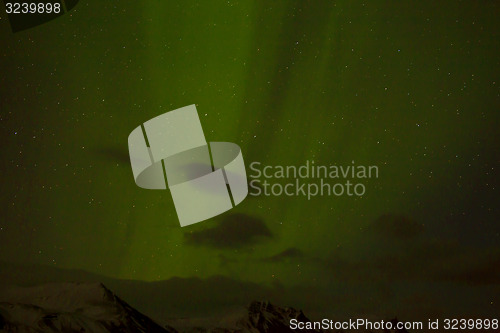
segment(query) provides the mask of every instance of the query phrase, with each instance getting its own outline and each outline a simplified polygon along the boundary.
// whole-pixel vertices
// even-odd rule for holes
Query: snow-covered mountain
[[[259,302],[255,301],[250,304],[245,314],[238,317],[228,315],[225,321],[210,324],[205,322],[206,328],[202,325],[193,325],[193,322],[188,319],[184,320],[188,323],[176,322],[180,332],[187,333],[293,333],[297,332],[310,333],[318,333],[322,331],[314,330],[292,330],[290,327],[290,319],[296,319],[301,322],[309,322],[310,320],[304,315],[302,311],[289,307],[281,307],[273,305],[268,302]]]
[[[281,307],[275,306],[268,302],[254,302],[249,306],[248,317],[242,320],[237,324],[244,330],[251,332],[294,332],[298,331],[290,329],[290,320],[295,319],[301,322],[310,322],[310,320],[306,317],[302,311],[289,307]],[[315,333],[321,331],[313,330],[301,330],[301,332]]]
[[[322,332],[317,330],[291,330],[290,325],[292,318],[304,323],[310,321],[302,311],[289,307],[280,307],[267,302],[253,302],[242,312],[227,313],[223,318],[205,318],[201,321],[197,318],[190,317],[178,318],[170,318],[161,326],[145,315],[133,308],[101,283],[76,282],[68,283],[64,282],[45,284],[31,287],[1,286],[0,291],[0,332],[11,333],[118,333],[261,333],[289,333],[296,332],[317,333]],[[175,296],[171,302],[176,301]]]
[[[100,283],[53,283],[30,287],[3,286],[0,290],[0,332],[24,333],[55,332],[74,333],[78,332],[107,333],[117,332],[126,333],[175,333],[180,332],[169,325],[162,327],[149,318],[133,308]],[[216,324],[209,327],[197,327],[188,319],[181,328],[182,332],[244,333],[263,332],[295,332],[289,328],[290,319],[295,319],[305,322],[310,320],[300,311],[290,308],[277,307],[267,302],[252,302],[245,315],[233,318],[219,328]]]
[[[3,288],[0,294],[0,331],[5,332],[27,333],[44,332],[85,332],[106,333],[115,332],[131,333],[139,332],[164,333],[176,331],[163,328],[146,316],[131,307],[100,283],[58,283],[31,287],[15,287]]]

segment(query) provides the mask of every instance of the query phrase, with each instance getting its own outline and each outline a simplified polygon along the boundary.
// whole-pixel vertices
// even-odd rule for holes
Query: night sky
[[[28,30],[12,33],[3,10],[0,14],[0,101],[1,177],[0,261],[80,269],[114,278],[151,281],[193,277],[206,278],[221,275],[234,280],[293,290],[315,290],[326,297],[316,302],[331,307],[338,301],[357,312],[394,307],[438,314],[448,310],[483,313],[500,313],[500,229],[499,192],[500,145],[499,10],[497,1],[144,1],[81,1],[75,9],[60,18]],[[239,206],[215,218],[181,229],[169,191],[144,190],[135,185],[128,156],[127,137],[134,128],[159,114],[195,103],[208,141],[228,141],[240,145],[247,168],[254,160],[266,165],[302,165],[308,160],[320,165],[377,165],[380,177],[366,181],[366,194],[361,197],[248,197]]]

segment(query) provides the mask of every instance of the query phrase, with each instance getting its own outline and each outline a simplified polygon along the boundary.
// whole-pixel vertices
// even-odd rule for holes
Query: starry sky
[[[264,286],[328,291],[322,305],[339,296],[356,311],[388,304],[424,306],[442,292],[437,308],[473,309],[496,313],[500,309],[499,141],[499,11],[497,1],[181,1],[81,1],[71,12],[40,26],[12,34],[6,15],[0,12],[0,98],[1,178],[0,261],[80,269],[114,278],[153,281],[220,276]],[[170,192],[142,190],[135,185],[128,155],[127,136],[138,125],[162,113],[195,103],[208,141],[230,141],[240,145],[247,166],[254,160],[266,165],[301,165],[310,160],[322,165],[378,165],[380,177],[366,181],[366,194],[361,197],[250,197],[233,210],[202,223],[180,229]]]

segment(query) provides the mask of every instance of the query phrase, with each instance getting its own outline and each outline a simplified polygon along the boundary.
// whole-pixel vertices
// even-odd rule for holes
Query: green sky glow
[[[497,4],[492,1],[476,2],[342,1],[182,1],[155,1],[115,4],[82,0],[73,12],[39,27],[13,34],[3,16],[1,21],[0,103],[2,147],[2,220],[0,224],[0,259],[82,269],[114,277],[145,280],[164,280],[175,276],[204,278],[216,275],[267,284],[278,281],[287,286],[305,284],[327,286],[339,275],[326,264],[339,257],[344,262],[359,262],[368,255],[382,255],[395,249],[410,254],[414,248],[384,248],[387,243],[372,235],[372,225],[383,216],[397,216],[425,229],[426,244],[460,244],[457,249],[494,247],[498,253],[498,130],[499,117]],[[143,191],[134,184],[127,151],[127,134],[141,123],[160,114],[190,104],[196,104],[207,140],[235,142],[241,147],[247,167],[254,160],[266,165],[303,165],[307,160],[324,165],[378,165],[380,178],[367,180],[364,197],[249,197],[235,209],[209,221],[180,229],[169,191]],[[262,226],[262,233],[229,245],[207,242],[205,237],[228,237],[219,225],[240,219]]]

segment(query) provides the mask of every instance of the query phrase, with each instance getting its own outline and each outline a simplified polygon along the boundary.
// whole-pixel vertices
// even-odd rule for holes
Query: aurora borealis
[[[500,312],[499,141],[499,54],[498,3],[494,1],[181,1],[82,1],[69,14],[32,29],[12,34],[4,13],[0,12],[0,133],[2,141],[1,180],[0,261],[79,269],[115,278],[151,281],[196,277],[204,279],[220,275],[238,281],[296,290],[315,290],[325,298],[317,301],[327,311],[338,302],[357,312],[391,309],[437,314],[448,311],[486,313]],[[231,211],[205,222],[180,229],[169,191],[145,191],[134,184],[127,149],[128,134],[143,122],[165,112],[195,103],[208,141],[229,141],[240,145],[247,169],[254,160],[266,165],[302,165],[311,160],[320,165],[378,165],[379,177],[366,180],[364,196],[316,196],[310,199],[299,196],[251,196]],[[310,303],[298,297],[297,306]]]

